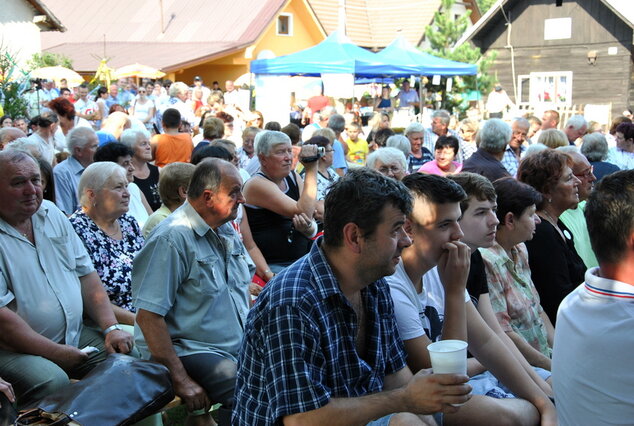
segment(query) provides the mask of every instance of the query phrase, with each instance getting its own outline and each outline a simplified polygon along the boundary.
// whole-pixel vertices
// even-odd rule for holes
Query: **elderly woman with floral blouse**
[[[131,277],[133,259],[144,244],[144,239],[136,220],[128,214],[130,199],[126,169],[115,163],[106,161],[91,164],[83,172],[78,186],[81,208],[70,217],[70,222],[85,246],[101,279],[112,304],[118,323],[134,326],[134,308],[132,304]]]

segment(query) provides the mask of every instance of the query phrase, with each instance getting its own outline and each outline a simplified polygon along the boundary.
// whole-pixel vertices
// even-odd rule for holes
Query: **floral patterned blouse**
[[[528,258],[528,252],[523,242],[513,247],[512,252],[515,262],[509,257],[504,249],[496,242],[491,248],[480,249],[486,270],[490,301],[498,321],[505,332],[514,331],[524,338],[526,342],[546,356],[551,358],[552,350],[548,344],[547,330],[541,316],[543,312],[540,302],[539,295],[532,281]]]
[[[131,277],[133,258],[143,246],[145,241],[136,220],[128,214],[123,215],[118,219],[123,238],[119,241],[110,237],[95,224],[93,220],[82,211],[78,209],[69,219],[76,232],[85,245],[97,272],[103,283],[110,300],[113,304],[135,313],[132,303],[131,284]]]

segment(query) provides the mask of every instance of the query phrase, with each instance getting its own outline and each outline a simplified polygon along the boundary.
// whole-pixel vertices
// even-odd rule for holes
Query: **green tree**
[[[477,0],[477,3],[479,7],[482,14],[486,13],[495,2],[497,0]]]
[[[470,11],[461,16],[455,17],[452,11],[455,0],[442,0],[440,10],[435,12],[432,24],[426,28],[425,35],[431,46],[428,52],[436,56],[456,61],[478,65],[478,74],[474,76],[464,76],[455,78],[451,93],[445,93],[446,79],[442,79],[441,86],[433,86],[429,82],[426,87],[429,91],[439,93],[442,97],[442,107],[450,110],[457,109],[464,110],[469,105],[464,101],[467,94],[476,92],[487,93],[495,81],[495,76],[489,75],[488,71],[495,58],[495,54],[483,56],[480,49],[467,43],[455,47],[456,43],[470,25]]]
[[[4,114],[14,117],[26,115],[26,101],[22,96],[24,76],[19,70],[16,61],[16,55],[12,52],[5,45],[0,43],[0,102],[3,108]]]
[[[32,70],[44,67],[55,66],[62,66],[71,69],[73,68],[72,60],[68,57],[62,54],[53,53],[49,52],[44,52],[40,53],[35,53],[32,57],[27,63],[27,69]]]

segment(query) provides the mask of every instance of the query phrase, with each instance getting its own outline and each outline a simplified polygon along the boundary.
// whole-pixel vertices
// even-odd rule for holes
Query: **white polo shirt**
[[[553,388],[560,425],[598,425],[633,424],[634,418],[634,286],[598,276],[599,268],[592,268],[586,272],[585,281],[562,301],[558,312],[552,363]]]

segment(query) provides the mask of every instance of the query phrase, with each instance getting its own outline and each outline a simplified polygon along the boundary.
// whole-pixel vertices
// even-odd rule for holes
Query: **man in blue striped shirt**
[[[428,370],[413,376],[406,364],[404,349],[395,324],[392,301],[384,276],[392,274],[399,261],[401,251],[412,243],[402,228],[412,205],[411,197],[401,183],[364,167],[353,170],[333,185],[325,200],[324,237],[317,240],[310,252],[268,283],[249,315],[239,361],[233,418],[233,424],[244,425],[315,424],[359,424],[386,425],[400,422],[434,425],[433,417],[417,415],[458,410],[450,404],[462,404],[469,399],[470,387],[465,384],[467,377],[460,375],[430,375]]]

